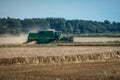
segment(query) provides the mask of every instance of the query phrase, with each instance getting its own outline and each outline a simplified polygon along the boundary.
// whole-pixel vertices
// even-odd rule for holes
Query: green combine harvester
[[[58,41],[65,41],[69,42],[67,41],[72,42],[73,40],[73,38],[71,37],[63,37],[62,35],[62,31],[48,30],[46,31],[40,31],[37,33],[29,33],[27,42],[36,41],[37,41],[38,44],[42,44],[47,43]]]

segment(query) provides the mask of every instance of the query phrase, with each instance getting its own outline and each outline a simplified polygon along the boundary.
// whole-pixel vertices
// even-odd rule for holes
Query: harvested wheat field
[[[120,38],[116,38],[106,37],[74,37],[73,41],[76,42],[116,42],[114,41],[120,42]],[[22,35],[20,36],[4,36],[0,37],[0,44],[21,44],[27,41],[27,35]]]
[[[120,38],[116,38],[108,37],[74,37],[74,42],[111,42],[120,41]]]
[[[47,46],[31,47],[25,46],[27,47],[1,47],[0,50],[0,80],[119,80],[120,78],[120,46]]]
[[[7,58],[22,57],[36,57],[41,56],[45,57],[50,56],[63,56],[78,55],[84,55],[89,54],[93,55],[97,54],[110,53],[120,52],[120,47],[118,46],[47,46],[49,47],[45,46],[47,47],[43,46],[44,47],[40,46],[42,47],[12,47],[8,48],[10,47],[3,48],[5,47],[1,48],[0,49],[0,58]]]
[[[79,63],[63,64],[54,64],[50,65],[52,64],[38,65],[40,64],[36,65],[16,65],[4,66],[0,66],[0,80],[119,80],[120,78],[120,61],[107,61],[105,62],[91,62]]]

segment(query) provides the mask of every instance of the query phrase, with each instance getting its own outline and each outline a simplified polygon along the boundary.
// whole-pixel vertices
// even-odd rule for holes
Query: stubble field
[[[118,38],[104,37],[74,37],[73,41],[74,39],[74,42],[116,42],[114,41],[120,42],[120,38],[118,36]],[[0,44],[21,44],[27,41],[27,35],[22,35],[18,37],[16,36],[11,36],[13,37],[9,36],[3,37],[5,36],[1,37],[0,38]]]
[[[119,80],[120,78],[120,46],[114,46],[116,45],[112,46],[29,46],[5,47],[0,47],[0,80]],[[2,44],[12,44],[16,41],[10,43],[8,42]]]
[[[108,37],[75,37],[74,40],[74,42],[111,42],[120,41],[120,38],[116,38]]]

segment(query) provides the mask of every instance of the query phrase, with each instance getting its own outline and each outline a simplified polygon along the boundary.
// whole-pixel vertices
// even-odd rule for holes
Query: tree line
[[[54,29],[58,31],[62,31],[63,33],[70,34],[82,34],[99,33],[120,33],[120,22],[111,22],[107,20],[106,20],[103,22],[98,21],[86,20],[77,20],[79,19],[73,20],[67,20],[63,18],[33,18],[31,19],[27,18],[22,20],[22,19],[11,18],[9,17],[7,18],[0,18],[0,34],[14,34],[27,33],[31,31],[32,30],[41,30]]]

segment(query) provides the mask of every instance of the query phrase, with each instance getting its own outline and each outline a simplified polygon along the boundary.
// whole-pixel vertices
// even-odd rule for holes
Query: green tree
[[[69,33],[73,33],[73,28],[71,24],[72,23],[68,23],[66,26],[68,34]]]
[[[22,29],[22,25],[19,19],[10,18],[10,20],[9,18],[7,22],[8,26],[8,33],[15,34],[19,34],[20,33]]]

